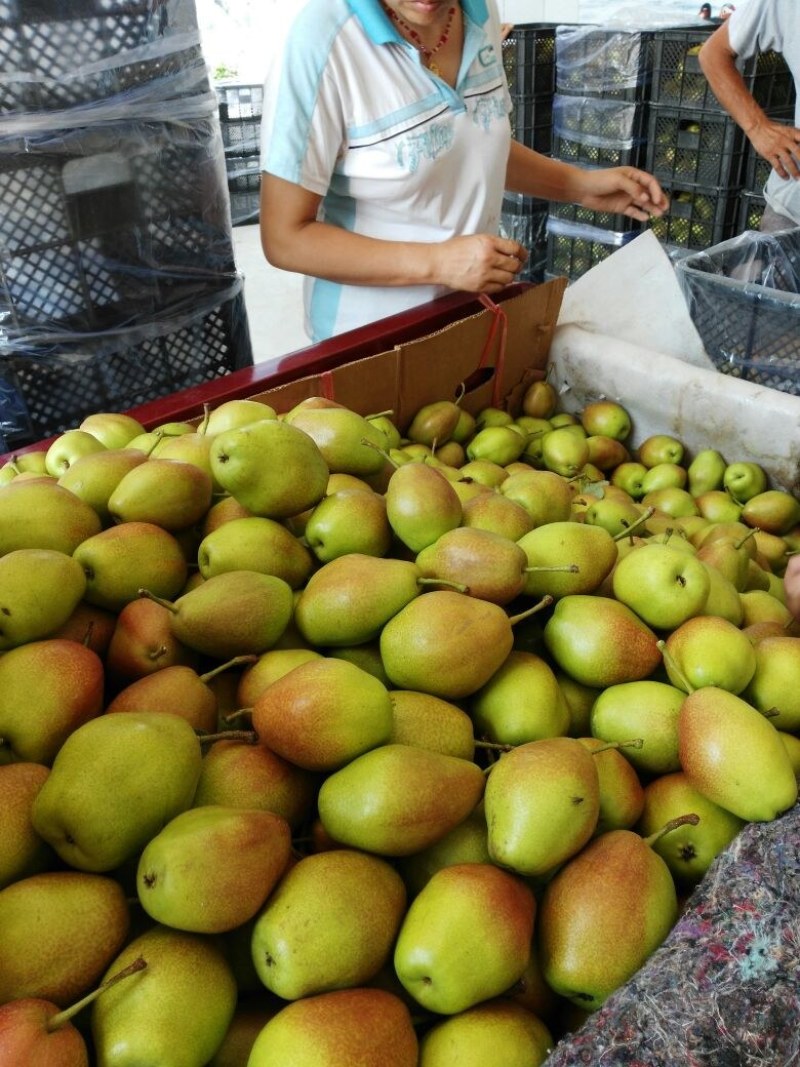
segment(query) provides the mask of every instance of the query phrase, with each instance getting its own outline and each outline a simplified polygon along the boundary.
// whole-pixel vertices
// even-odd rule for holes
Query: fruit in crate
[[[564,1030],[564,1000],[593,1009],[644,963],[675,922],[675,887],[693,886],[748,819],[772,819],[794,801],[800,659],[780,584],[800,515],[796,497],[760,480],[746,461],[703,448],[693,454],[668,429],[636,442],[624,400],[603,397],[569,413],[557,410],[557,389],[537,381],[515,414],[496,405],[471,413],[452,400],[434,402],[396,427],[387,413],[367,419],[317,398],[284,414],[259,403],[220,410],[213,438],[221,484],[189,529],[160,511],[146,522],[108,506],[111,481],[128,469],[157,490],[187,459],[111,443],[136,461],[119,462],[108,447],[75,460],[59,486],[39,473],[0,486],[0,568],[12,573],[19,552],[54,553],[62,569],[22,568],[17,605],[33,592],[43,621],[0,658],[0,797],[16,792],[0,831],[0,939],[26,937],[35,900],[48,902],[47,968],[64,986],[54,1006],[142,957],[146,968],[103,993],[89,1012],[97,1055],[169,1062],[165,1042],[186,1067],[216,1063],[240,1038],[252,1050],[251,1067],[275,1061],[321,1062],[335,1043],[348,1066],[371,1044],[375,1064],[416,1065],[419,1051],[410,1017],[428,1009],[440,1016],[423,1030],[419,1063],[439,1067],[450,1041],[465,1065],[489,1055],[509,1063],[538,1064]],[[278,995],[245,1024],[233,1002],[265,987]],[[136,886],[157,926],[128,930]],[[301,425],[342,432],[328,458]],[[78,473],[107,459],[97,492],[79,491]],[[99,939],[92,957],[72,912],[84,913]],[[173,443],[199,435],[196,426],[166,427]],[[757,763],[764,790],[738,784]],[[111,620],[106,641],[82,647],[105,621]],[[12,959],[20,975],[33,957],[18,947]],[[29,522],[29,511],[42,505],[53,523]],[[730,714],[741,724],[739,741],[725,728]],[[57,901],[41,878],[66,886]],[[67,645],[71,674],[54,653]]]

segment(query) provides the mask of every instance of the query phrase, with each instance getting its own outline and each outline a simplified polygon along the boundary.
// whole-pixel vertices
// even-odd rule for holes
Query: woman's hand
[[[454,290],[479,293],[495,293],[512,283],[528,257],[525,248],[516,241],[486,234],[459,236],[430,247],[434,257],[433,281]]]
[[[669,207],[669,201],[658,182],[652,175],[633,167],[625,166],[613,168],[594,170],[584,169],[581,174],[578,203],[592,210],[625,215],[640,221],[647,221],[650,217],[663,215]]]

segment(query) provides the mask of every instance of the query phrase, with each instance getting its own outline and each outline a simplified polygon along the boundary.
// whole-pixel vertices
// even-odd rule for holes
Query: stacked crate
[[[741,225],[740,202],[746,177],[745,162],[748,144],[744,134],[723,109],[710,89],[697,55],[711,30],[700,27],[662,31],[657,36],[646,166],[659,180],[672,199],[668,214],[651,222],[655,235],[669,248],[703,250],[732,236]],[[737,63],[749,90],[768,115],[780,117],[790,113],[794,91],[792,77],[781,55],[767,52]]]
[[[257,222],[259,217],[260,175],[260,130],[263,102],[263,87],[259,85],[218,85],[216,89],[226,162],[227,180],[230,197],[232,222],[234,226]]]
[[[528,24],[515,26],[503,44],[503,60],[513,105],[511,114],[512,136],[521,143],[548,157],[552,150],[552,121],[555,86],[555,24]],[[520,280],[538,282],[545,280],[547,204],[541,200],[515,193],[505,193],[501,218],[501,234],[521,243],[529,251],[529,259],[519,276]]]
[[[123,410],[252,362],[240,277],[235,269],[227,185],[217,106],[200,45],[194,0],[41,0],[37,3],[0,0],[0,203],[0,450],[8,450],[64,431],[95,410]]]
[[[553,114],[554,130],[553,157],[584,168],[640,166],[644,158],[649,95],[655,35],[652,31],[621,31],[592,26],[559,26],[556,35],[556,89]],[[571,204],[553,202],[549,204],[547,262],[547,275],[575,279],[639,233],[642,224],[623,215],[593,211]]]

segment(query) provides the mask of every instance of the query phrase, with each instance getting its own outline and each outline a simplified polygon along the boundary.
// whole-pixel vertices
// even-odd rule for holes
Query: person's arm
[[[527,252],[518,242],[487,234],[461,236],[437,243],[387,241],[362,236],[316,219],[321,197],[299,186],[265,172],[261,181],[260,224],[262,247],[267,260],[278,268],[350,285],[385,286],[442,285],[454,290],[495,293],[511,283],[527,258]]]
[[[704,43],[698,55],[699,64],[720,104],[743,131],[758,154],[770,163],[781,178],[800,179],[800,129],[771,120],[753,98],[736,64],[736,54],[731,47],[728,23],[723,23]]]
[[[579,204],[592,210],[623,214],[643,222],[653,215],[662,215],[668,208],[669,202],[657,180],[651,175],[637,168],[626,166],[598,169],[582,168],[544,156],[514,140],[511,147],[506,176],[506,189],[547,200]]]

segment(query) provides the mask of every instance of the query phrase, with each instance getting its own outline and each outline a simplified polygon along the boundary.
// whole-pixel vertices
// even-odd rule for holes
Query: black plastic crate
[[[503,61],[510,92],[513,98],[538,96],[552,94],[555,88],[555,38],[556,28],[554,24],[515,25],[503,44],[502,49]]]
[[[260,148],[260,129],[263,106],[263,87],[259,85],[216,86],[223,142],[227,154],[240,157],[259,153]]]
[[[247,156],[241,158],[227,157],[226,161],[231,205],[232,222],[234,226],[252,223],[258,221],[260,210],[260,187],[261,181],[260,160],[258,156]]]
[[[800,230],[796,228],[772,234],[748,233],[680,261],[676,266],[676,276],[687,300],[691,316],[711,360],[721,372],[785,392],[800,394]]]
[[[553,141],[552,154],[557,158],[579,165],[607,167],[627,165],[640,166],[643,162],[646,145],[647,105],[628,101],[556,94],[553,99]]]
[[[711,186],[739,186],[742,182],[743,165],[747,141],[744,134],[737,124],[725,114],[713,112],[693,112],[653,105],[650,110],[646,157],[646,168],[662,182],[700,184]]]
[[[740,198],[739,211],[736,231],[740,233],[749,230],[759,230],[761,221],[766,207],[766,201],[761,193],[753,192],[743,192]]]
[[[53,134],[39,142],[29,139],[28,152],[0,152],[0,307],[6,333],[12,338],[33,326],[78,331],[102,329],[151,312],[175,298],[176,291],[201,281],[215,283],[235,270],[225,171],[214,112],[210,118],[174,123],[121,123],[64,131],[60,140]]]
[[[553,144],[553,95],[526,97],[514,98],[511,116],[512,136],[521,143],[545,155],[551,155]]]
[[[573,203],[549,202],[549,213],[551,217],[568,221],[579,226],[588,226],[596,229],[607,230],[617,233],[632,233],[641,231],[646,224],[625,215],[608,212],[595,211]]]
[[[8,437],[13,447],[20,447],[75,427],[87,415],[97,411],[121,411],[204,382],[253,363],[245,306],[240,282],[236,291],[206,297],[194,304],[184,302],[139,326],[82,337],[74,335],[53,336],[47,343],[0,347],[0,367],[7,382],[25,400],[27,424]]]
[[[565,94],[595,96],[632,102],[641,101],[647,98],[653,70],[655,32],[647,30],[626,31],[591,25],[561,25],[556,32],[556,91]]]
[[[41,0],[37,2],[1,0],[0,7],[0,70],[4,71],[0,89],[0,112],[56,110],[99,101],[154,80],[171,78],[192,69],[195,83],[202,81],[205,91],[211,90],[199,40],[195,8],[191,0],[89,0]],[[172,86],[179,95],[198,91],[197,83],[184,86],[177,79]]]
[[[551,215],[548,219],[547,228],[546,277],[562,277],[574,280],[581,276],[594,266],[608,258],[615,251],[635,237],[636,233],[615,233],[569,222]]]
[[[500,224],[500,235],[517,241],[528,250],[528,260],[517,277],[517,281],[543,282],[547,251],[547,230],[548,206],[546,202],[520,194],[506,193],[503,200]]]
[[[703,110],[723,111],[700,67],[698,56],[701,46],[716,27],[712,26],[706,28],[666,29],[657,34],[655,46],[652,99],[660,105]],[[795,95],[793,78],[782,56],[775,52],[764,52],[747,60],[739,59],[737,65],[749,90],[758,104],[768,113],[782,112],[792,106]]]
[[[655,236],[665,245],[698,250],[707,248],[730,237],[735,233],[738,217],[740,189],[728,187],[674,186],[664,188],[670,198],[670,208],[666,214],[651,219],[650,226]]]

